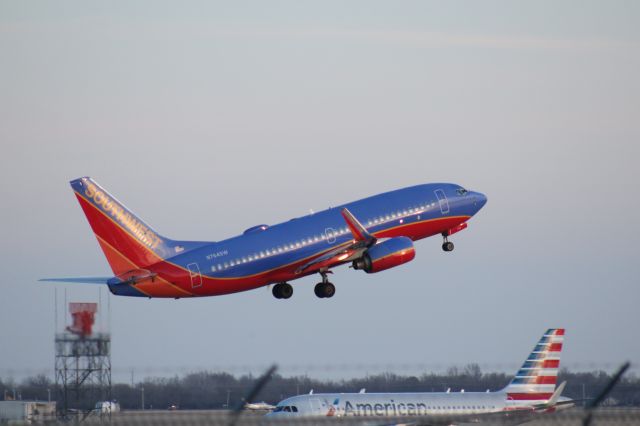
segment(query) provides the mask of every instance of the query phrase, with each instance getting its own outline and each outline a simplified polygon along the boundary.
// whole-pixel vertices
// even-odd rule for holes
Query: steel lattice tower
[[[73,325],[67,328],[67,332],[55,334],[55,379],[60,399],[62,403],[60,409],[63,415],[67,414],[70,408],[82,410],[91,410],[97,401],[111,401],[111,369],[110,348],[111,338],[109,333],[92,333],[93,316],[97,309],[97,303],[70,303],[70,309],[73,319]]]

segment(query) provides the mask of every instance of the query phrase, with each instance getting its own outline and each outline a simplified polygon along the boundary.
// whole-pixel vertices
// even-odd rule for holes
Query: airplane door
[[[438,200],[440,209],[443,215],[448,214],[450,210],[448,200],[443,190],[442,189],[438,189],[434,191],[434,192]]]
[[[310,407],[312,411],[314,414],[318,414],[322,412],[321,402],[320,399],[316,398],[311,398],[309,401]]]
[[[202,278],[200,272],[199,267],[197,263],[189,263],[187,266],[188,270],[189,270],[192,288],[202,287]]]

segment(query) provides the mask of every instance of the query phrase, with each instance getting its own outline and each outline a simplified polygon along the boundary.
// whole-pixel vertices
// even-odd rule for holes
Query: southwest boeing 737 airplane
[[[335,287],[328,279],[331,268],[348,263],[355,269],[376,273],[411,261],[415,255],[413,241],[435,235],[443,235],[443,251],[452,251],[454,246],[448,237],[466,228],[468,220],[486,204],[486,198],[482,193],[468,191],[459,185],[444,183],[420,185],[384,193],[271,226],[261,225],[251,227],[238,236],[217,242],[178,241],[162,236],[130,211],[88,176],[71,181],[71,186],[105,255],[114,275],[110,277],[49,278],[44,281],[106,284],[114,295],[149,297],[176,298],[220,295],[244,291],[273,284],[272,294],[279,299],[287,299],[292,296],[293,288],[288,282],[311,274],[320,274],[323,280],[315,286],[315,294],[322,299],[334,296]]]
[[[323,394],[310,394],[291,397],[277,404],[275,410],[267,415],[267,419],[281,419],[339,417],[355,419],[369,419],[379,417],[403,419],[402,423],[433,425],[450,425],[474,423],[490,421],[499,424],[517,424],[534,419],[536,415],[551,412],[574,405],[575,401],[561,396],[565,382],[556,388],[557,377],[564,336],[564,329],[549,329],[544,334],[516,375],[504,389],[496,392],[463,392],[397,393],[367,393]],[[387,418],[376,424],[390,424]],[[377,423],[369,421],[365,424],[372,425]]]

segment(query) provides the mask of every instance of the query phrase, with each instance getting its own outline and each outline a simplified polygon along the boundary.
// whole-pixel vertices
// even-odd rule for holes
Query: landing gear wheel
[[[334,296],[335,292],[335,287],[332,283],[328,282],[323,285],[324,295],[325,298],[330,298]]]
[[[315,295],[319,298],[332,298],[335,293],[335,287],[332,283],[328,282],[321,282],[316,285],[314,289]]]
[[[443,251],[448,252],[453,251],[454,249],[454,245],[452,242],[446,241],[445,241],[442,246]]]
[[[291,285],[287,283],[279,283],[274,286],[272,290],[273,296],[278,299],[287,299],[291,297],[293,293],[293,289]]]

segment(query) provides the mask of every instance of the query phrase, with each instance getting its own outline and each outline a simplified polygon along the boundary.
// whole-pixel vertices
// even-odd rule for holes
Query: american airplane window
[[[291,406],[292,412],[298,412],[298,410],[296,406],[292,406],[292,408]]]
[[[291,411],[289,406],[285,406],[284,409],[285,412],[289,412]]]
[[[465,189],[463,188],[459,188],[455,191],[460,195],[465,195],[469,192]]]

